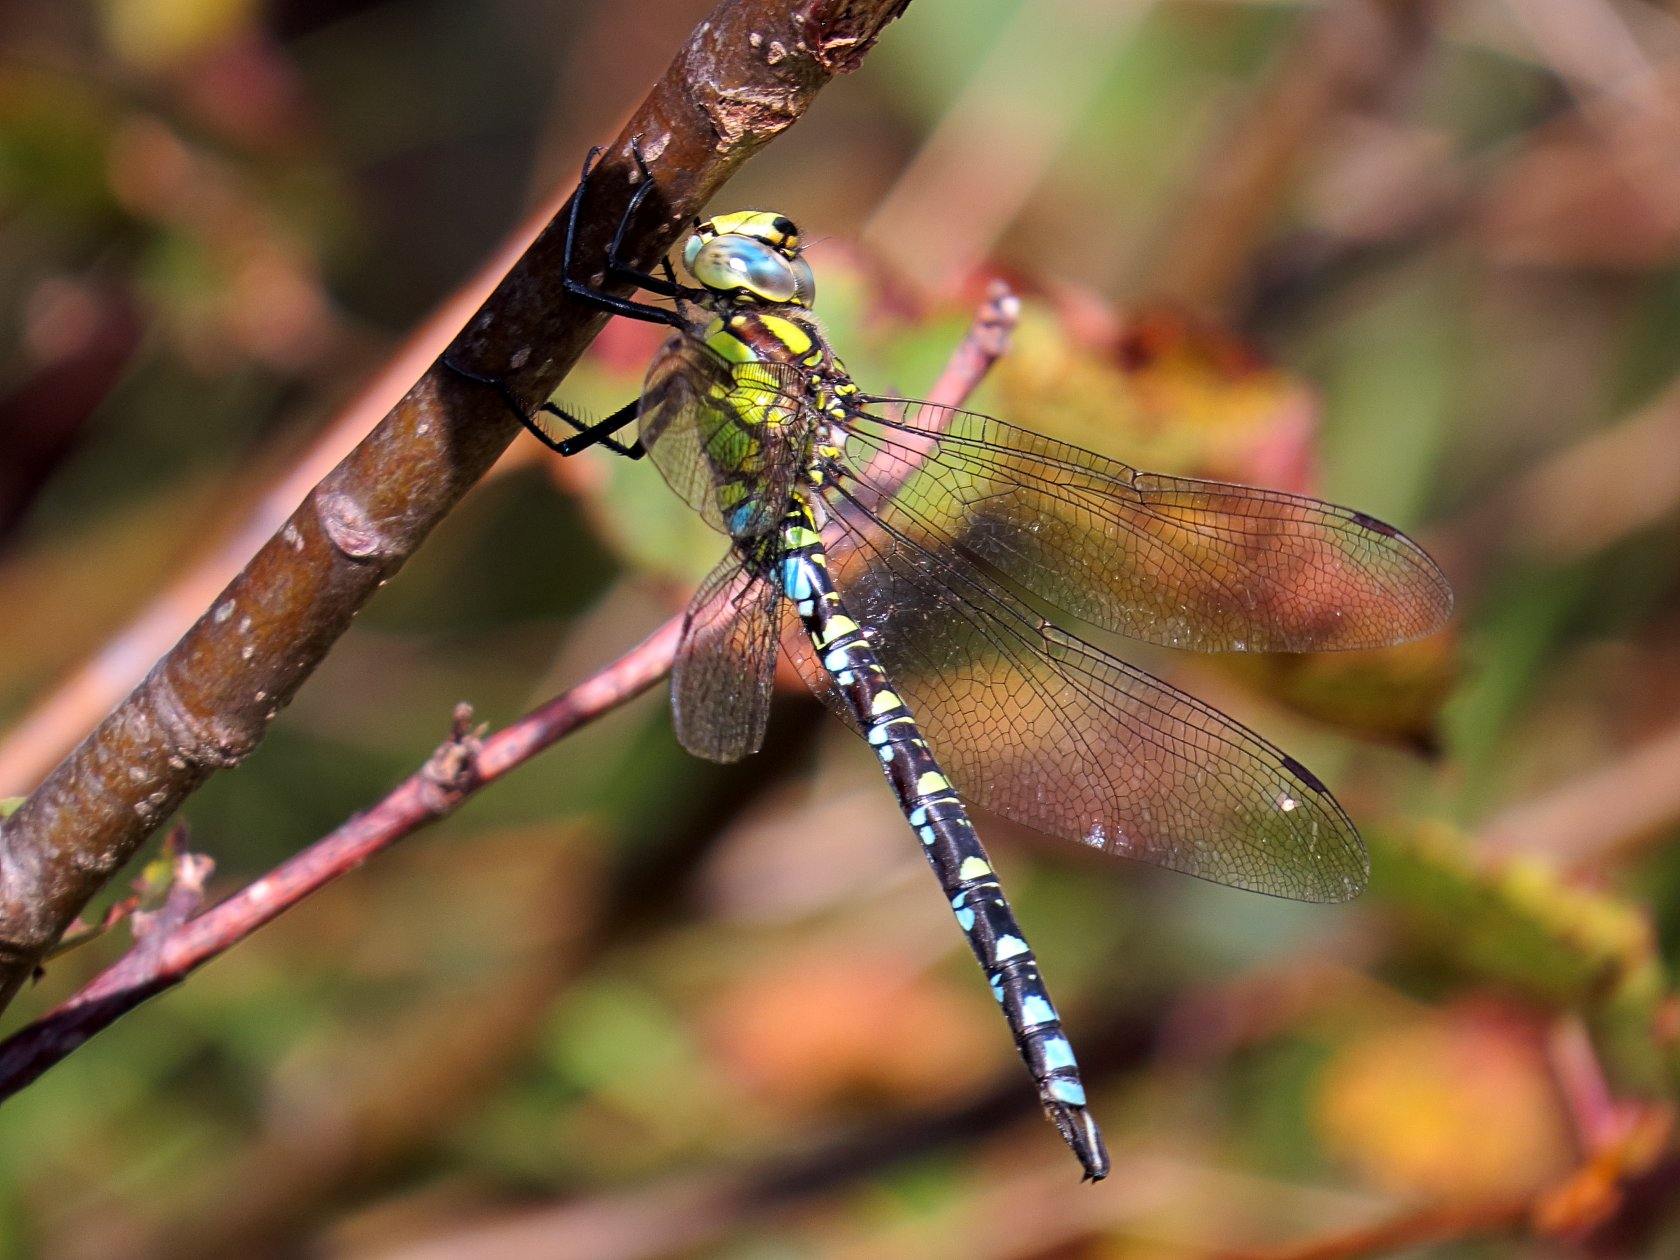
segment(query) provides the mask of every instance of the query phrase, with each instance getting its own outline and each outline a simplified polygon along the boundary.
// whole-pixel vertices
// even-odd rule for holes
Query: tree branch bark
[[[685,618],[678,614],[612,664],[489,737],[481,739],[470,728],[470,714],[458,711],[452,737],[438,748],[426,764],[372,806],[210,910],[193,917],[209,866],[205,859],[187,853],[178,861],[177,887],[170,892],[171,916],[150,922],[134,947],[57,1008],[0,1042],[0,1101],[20,1091],[98,1032],[145,1001],[183,982],[191,973],[323,887],[419,829],[451,813],[476,792],[503,777],[582,726],[642,694],[670,671]],[[963,340],[957,345],[927,398],[939,407],[961,407],[1006,350],[1019,318],[1019,300],[1004,284],[995,281]],[[901,460],[897,474],[908,478],[915,460]]]
[[[86,902],[211,773],[242,762],[361,608],[510,442],[517,429],[497,391],[463,380],[435,364],[364,441],[324,479],[151,673],[47,778],[0,829],[0,1005],[9,1000]],[[583,257],[600,258],[632,184],[628,140],[638,135],[658,186],[628,238],[632,256],[647,262],[672,245],[681,227],[747,157],[799,118],[819,88],[836,74],[852,70],[908,0],[723,0],[695,32],[605,156],[579,227]],[[563,294],[559,269],[562,212],[512,269],[450,349],[455,363],[506,379],[516,397],[535,404],[551,393],[603,322]]]
[[[205,912],[148,934],[120,959],[60,1006],[0,1043],[0,1101],[16,1093],[122,1015],[186,979],[188,975],[316,891],[422,827],[450,813],[476,791],[502,777],[567,734],[647,690],[669,671],[681,627],[681,617],[671,620],[612,665],[482,742],[470,731],[470,711],[459,713],[453,734],[422,767],[370,809],[355,816],[260,879]]]

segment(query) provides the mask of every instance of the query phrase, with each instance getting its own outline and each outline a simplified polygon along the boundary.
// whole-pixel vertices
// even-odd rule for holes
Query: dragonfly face
[[[745,211],[715,217],[701,222],[685,244],[682,263],[691,276],[710,292],[741,302],[808,307],[814,303],[815,285],[811,265],[799,255],[799,234],[794,224],[782,215],[763,211]]]

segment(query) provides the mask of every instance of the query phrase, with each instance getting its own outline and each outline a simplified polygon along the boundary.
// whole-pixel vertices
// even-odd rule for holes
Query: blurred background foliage
[[[983,821],[1078,1043],[1117,1162],[1109,1183],[1080,1188],[869,757],[789,681],[764,754],[728,770],[684,758],[654,697],[591,727],[438,827],[335,886],[98,1039],[0,1110],[0,1256],[947,1255],[1666,1255],[1680,1252],[1671,1120],[1680,1022],[1670,971],[1680,939],[1680,549],[1680,8],[1665,0],[916,0],[864,64],[736,179],[723,201],[786,211],[815,239],[822,314],[866,388],[924,391],[996,275],[1028,299],[1016,341],[976,404],[1137,464],[1313,491],[1393,520],[1426,541],[1455,578],[1462,614],[1449,634],[1390,652],[1231,661],[1126,653],[1263,730],[1330,782],[1374,848],[1372,890],[1348,908],[1291,905],[1129,866]],[[191,617],[216,591],[200,566],[283,474],[370,420],[334,417],[631,109],[708,5],[702,0],[0,0],[0,722],[0,796],[22,792],[110,702],[65,688],[140,615]],[[249,763],[199,792],[184,819],[229,892],[372,800],[430,753],[460,699],[497,724],[614,657],[674,608],[720,548],[649,470],[595,454],[562,466],[521,442],[361,618]],[[562,397],[604,413],[634,393],[657,334],[610,326]],[[59,1002],[126,945],[125,926],[58,958],[11,1019]],[[28,722],[55,695],[69,719]]]

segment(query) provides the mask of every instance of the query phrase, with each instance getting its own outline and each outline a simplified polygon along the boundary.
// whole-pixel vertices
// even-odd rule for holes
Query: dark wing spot
[[[1377,533],[1390,537],[1400,538],[1400,531],[1384,522],[1360,511],[1350,510],[1350,518],[1357,524]]]
[[[1330,791],[1314,774],[1298,761],[1287,754],[1280,754],[1280,762],[1287,771],[1294,775],[1306,786],[1318,793],[1328,796]]]

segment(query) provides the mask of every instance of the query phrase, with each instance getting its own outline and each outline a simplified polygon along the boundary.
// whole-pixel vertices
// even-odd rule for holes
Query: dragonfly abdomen
[[[810,508],[797,496],[784,523],[781,580],[818,654],[881,765],[1006,1018],[1019,1051],[1036,1081],[1042,1104],[1084,1166],[1088,1179],[1102,1179],[1110,1167],[1101,1135],[1088,1109],[1073,1050],[1043,983],[1036,960],[962,802],[938,764],[907,705],[894,690],[862,627],[848,613],[828,574],[825,550]]]

